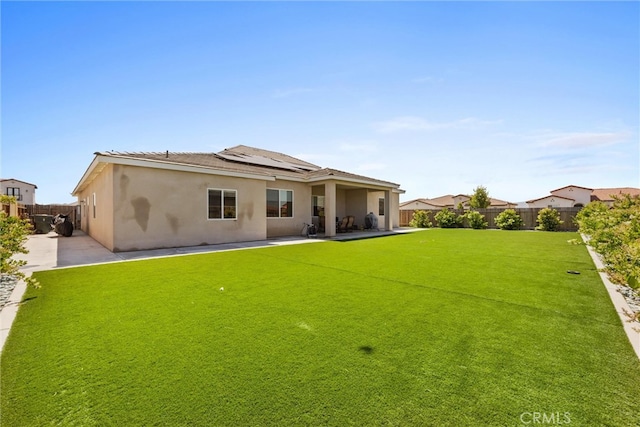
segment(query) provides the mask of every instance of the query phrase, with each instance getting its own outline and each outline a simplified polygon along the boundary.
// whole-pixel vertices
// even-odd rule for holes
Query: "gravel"
[[[0,309],[2,309],[8,302],[12,292],[16,285],[17,285],[18,281],[16,277],[10,275],[2,274],[0,277]]]
[[[618,286],[618,291],[623,295],[627,302],[632,312],[636,314],[640,313],[640,294],[635,290],[627,286]],[[640,320],[640,316],[638,319]]]

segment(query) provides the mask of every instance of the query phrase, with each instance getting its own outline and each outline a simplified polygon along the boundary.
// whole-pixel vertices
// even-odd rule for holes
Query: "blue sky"
[[[214,152],[241,144],[287,153],[317,164],[399,183],[406,192],[401,200],[472,192],[480,184],[494,197],[515,202],[546,196],[550,190],[572,184],[594,188],[640,185],[640,153],[638,135],[640,112],[640,8],[637,2],[193,2],[1,2],[2,137],[1,175],[37,184],[37,203],[65,203],[97,151],[181,151]]]

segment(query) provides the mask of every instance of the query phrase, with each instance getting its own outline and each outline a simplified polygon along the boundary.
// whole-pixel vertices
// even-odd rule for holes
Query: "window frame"
[[[267,188],[266,199],[266,203],[265,207],[266,211],[265,214],[267,219],[290,219],[294,218],[294,190],[290,189],[276,188]],[[268,194],[269,191],[278,191],[278,207],[277,211],[279,216],[270,216],[269,214],[268,201],[269,203]],[[283,206],[282,192],[286,192],[291,194],[291,212],[289,216],[282,216],[282,206]],[[288,204],[288,199],[284,201]]]
[[[206,197],[206,205],[207,211],[206,216],[208,221],[236,221],[238,217],[238,189],[211,188],[207,188]],[[211,217],[210,200],[210,191],[220,191],[220,209],[221,217]],[[233,207],[234,217],[225,217],[225,210],[226,206],[225,204],[226,192],[232,192],[234,195],[234,203]]]

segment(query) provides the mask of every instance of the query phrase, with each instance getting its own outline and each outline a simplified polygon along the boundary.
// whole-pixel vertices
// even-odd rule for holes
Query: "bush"
[[[488,221],[485,221],[485,216],[476,211],[471,210],[465,215],[472,229],[486,229],[488,225]]]
[[[432,227],[432,223],[429,219],[429,215],[426,211],[422,210],[418,210],[413,213],[413,217],[409,224],[410,227],[419,228],[428,228]]]
[[[558,227],[564,222],[560,220],[560,215],[558,211],[554,209],[550,208],[545,208],[540,210],[538,214],[537,221],[539,225],[535,228],[538,230],[545,231],[557,231]]]
[[[457,213],[451,211],[447,208],[444,208],[435,215],[435,219],[438,226],[442,228],[455,228],[461,226],[464,218],[464,216],[455,214]]]
[[[581,233],[590,237],[588,244],[594,248],[602,257],[612,281],[621,284],[625,283],[634,288],[640,287],[640,196],[633,196],[626,195],[615,199],[612,209],[600,202],[591,202],[577,214],[575,219]]]
[[[28,251],[24,245],[32,229],[29,220],[19,218],[7,215],[4,211],[0,211],[0,274],[12,276],[21,279],[31,286],[38,286],[38,282],[33,277],[25,275],[19,268],[26,265],[26,261],[13,259],[13,255],[21,253],[26,255]],[[15,199],[7,196],[2,196],[2,202],[7,203],[15,203]]]
[[[521,228],[524,224],[522,219],[518,213],[513,209],[506,209],[497,216],[494,221],[495,221],[497,227],[504,230],[516,230]]]

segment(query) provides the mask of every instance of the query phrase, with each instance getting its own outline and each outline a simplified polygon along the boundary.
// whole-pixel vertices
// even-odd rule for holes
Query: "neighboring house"
[[[16,197],[17,201],[21,204],[28,205],[35,205],[35,191],[38,187],[36,185],[15,179],[1,179],[0,181],[2,194]]]
[[[446,195],[431,199],[421,198],[404,202],[400,204],[400,210],[440,210],[444,208],[453,209],[457,209],[462,204],[463,208],[468,209],[471,196],[461,194],[457,195]],[[493,198],[490,198],[491,203],[489,208],[515,208],[517,204]]]
[[[610,206],[612,206],[614,202],[614,196],[621,196],[625,194],[632,196],[640,196],[640,188],[623,187],[621,188],[606,188],[594,189],[591,195],[591,201],[600,201]]]
[[[526,202],[529,208],[544,208],[548,207],[553,208],[557,208],[574,207],[575,203],[576,203],[574,199],[564,197],[555,195],[550,195],[538,199],[530,200]]]
[[[399,224],[399,194],[403,193],[398,184],[318,166],[284,154],[240,145],[217,153],[136,153],[98,152],[72,193],[78,199],[81,209],[81,229],[113,252],[123,251],[261,240],[278,236],[299,235],[305,223],[315,222],[330,237],[336,235],[336,219],[351,215],[355,217],[355,225],[362,226],[369,211],[377,214],[380,228],[390,230]]]
[[[572,185],[550,191],[551,195],[545,196],[541,198],[530,200],[526,202],[528,207],[536,208],[551,207],[555,208],[570,207],[583,207],[592,201],[599,200],[611,205],[613,204],[613,195],[629,194],[632,195],[640,195],[640,189],[628,187],[620,188],[606,188],[594,189]]]

